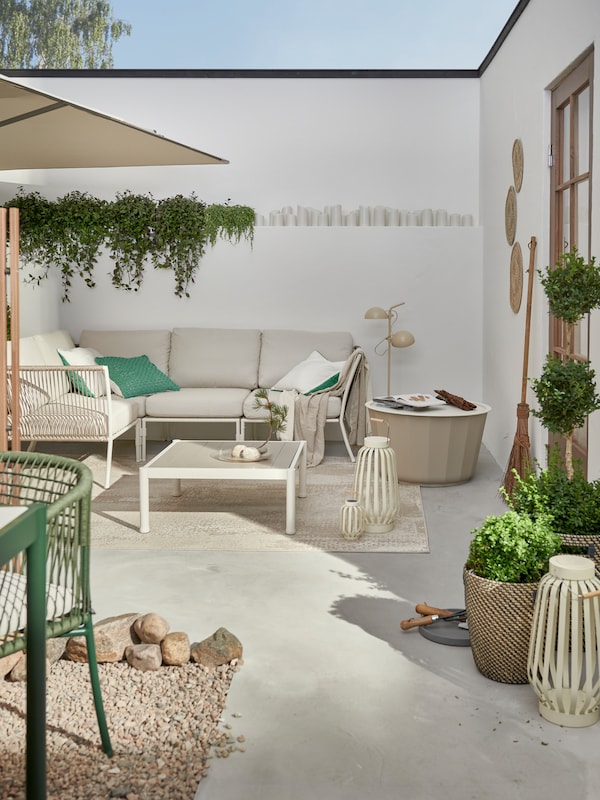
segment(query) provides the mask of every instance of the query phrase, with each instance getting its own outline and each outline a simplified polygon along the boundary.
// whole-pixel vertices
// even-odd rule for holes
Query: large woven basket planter
[[[538,584],[497,582],[482,578],[465,568],[463,575],[465,594],[465,603],[472,653],[477,668],[485,677],[502,683],[517,684],[528,684],[527,665],[529,642],[532,627],[535,596]]]
[[[600,571],[600,535],[560,534],[562,541],[565,546],[576,548],[580,550],[582,555],[593,560],[597,571]]]

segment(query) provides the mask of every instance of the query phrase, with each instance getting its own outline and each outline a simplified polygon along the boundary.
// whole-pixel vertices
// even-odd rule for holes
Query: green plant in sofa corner
[[[474,536],[470,544],[466,567],[482,578],[493,581],[512,583],[536,583],[547,571],[550,557],[561,551],[562,539],[552,528],[551,516],[542,512],[533,518],[527,514],[512,509],[500,515],[487,517],[481,526],[472,531]]]
[[[286,424],[288,409],[286,405],[276,403],[270,399],[268,389],[262,388],[255,392],[254,409],[266,409],[268,413],[267,419],[265,420],[268,425],[268,433],[267,437],[261,444],[259,448],[267,444],[272,438],[275,435],[286,430]]]
[[[554,268],[548,267],[540,273],[542,284],[548,300],[551,313],[565,324],[564,356],[560,357],[548,354],[540,377],[531,381],[540,407],[531,411],[549,432],[563,436],[565,441],[565,469],[569,478],[573,477],[573,437],[575,430],[583,426],[588,415],[600,408],[600,398],[596,392],[595,373],[588,361],[573,357],[574,333],[575,325],[593,309],[600,307],[600,268],[593,258],[587,263],[574,247],[571,251],[563,253]]]

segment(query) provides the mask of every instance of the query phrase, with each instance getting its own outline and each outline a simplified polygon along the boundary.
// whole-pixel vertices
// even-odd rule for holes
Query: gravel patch
[[[200,782],[207,774],[212,756],[225,757],[244,750],[244,737],[233,733],[228,718],[238,716],[224,711],[230,684],[240,665],[234,661],[214,669],[194,663],[144,672],[132,669],[126,662],[98,665],[108,727],[114,751],[114,758],[108,758],[101,748],[87,665],[61,660],[52,666],[47,679],[47,800],[103,800],[110,798],[125,798],[129,800],[192,800]],[[0,800],[20,800],[25,797],[25,684],[0,680]]]

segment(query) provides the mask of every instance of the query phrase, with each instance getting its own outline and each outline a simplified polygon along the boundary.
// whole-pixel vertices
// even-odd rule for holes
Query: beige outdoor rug
[[[95,477],[92,508],[92,545],[97,548],[116,549],[234,551],[295,551],[428,553],[429,547],[419,485],[400,484],[401,506],[394,529],[387,533],[366,533],[356,541],[345,540],[340,533],[339,514],[342,504],[351,494],[355,466],[344,458],[327,458],[318,466],[307,470],[308,497],[296,499],[296,535],[285,535],[285,482],[215,481],[182,480],[182,496],[173,496],[173,482],[168,480],[150,480],[150,533],[139,533],[138,470],[134,460],[119,456],[113,460],[111,488],[106,490],[102,488],[105,460],[96,454],[84,458]]]

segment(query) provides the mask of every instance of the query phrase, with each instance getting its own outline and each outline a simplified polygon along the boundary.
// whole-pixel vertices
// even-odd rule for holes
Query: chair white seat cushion
[[[27,579],[26,575],[14,572],[0,571],[0,636],[6,636],[12,632],[22,631],[26,627],[27,621]],[[46,619],[51,620],[66,614],[74,607],[73,593],[67,588],[50,583],[47,587],[46,592],[47,599],[46,612]]]

